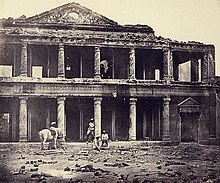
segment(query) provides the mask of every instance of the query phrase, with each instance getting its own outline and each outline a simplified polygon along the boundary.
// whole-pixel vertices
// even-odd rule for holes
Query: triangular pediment
[[[25,19],[26,22],[41,23],[53,23],[72,24],[83,24],[102,25],[117,25],[117,22],[115,22],[89,9],[84,7],[77,3],[72,2],[74,3],[69,3],[50,10],[50,11],[45,12],[31,17]]]
[[[197,101],[190,97],[186,99],[185,100],[178,104],[178,106],[201,106],[201,104],[197,102]]]

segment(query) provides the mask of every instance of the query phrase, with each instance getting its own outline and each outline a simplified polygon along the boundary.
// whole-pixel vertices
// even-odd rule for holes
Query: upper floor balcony
[[[210,83],[215,78],[214,55],[212,50],[205,50],[204,52],[180,51],[168,47],[155,49],[143,48],[112,47],[88,46],[73,46],[62,44],[53,45],[35,44],[21,43],[23,44],[8,44],[1,44],[0,59],[0,72],[1,82],[13,81],[18,82],[26,80],[30,82],[34,80],[39,82],[59,80],[59,81],[73,83],[83,83],[100,82],[104,84],[121,84],[119,83],[127,84],[131,83],[140,84],[186,84],[190,85]]]

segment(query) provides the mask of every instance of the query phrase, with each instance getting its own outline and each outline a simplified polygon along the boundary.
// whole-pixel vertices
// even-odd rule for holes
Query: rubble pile
[[[74,149],[73,147],[61,152],[60,150],[50,150],[39,153],[39,151],[32,152],[30,149],[25,154],[26,150],[13,152],[8,150],[2,151],[1,157],[3,174],[1,171],[1,181],[10,182],[29,181],[42,182],[46,183],[59,181],[60,182],[67,182],[71,183],[76,182],[113,182],[122,183],[129,182],[137,183],[150,182],[220,182],[220,148],[216,146],[202,146],[202,145],[186,143],[175,146],[139,146],[131,145],[130,147],[126,146],[117,146],[99,151],[94,150],[88,146]]]

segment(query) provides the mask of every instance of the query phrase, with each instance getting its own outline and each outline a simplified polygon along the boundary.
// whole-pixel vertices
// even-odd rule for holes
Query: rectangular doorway
[[[184,142],[197,142],[198,140],[198,118],[199,116],[195,113],[182,113],[181,116],[181,141]]]

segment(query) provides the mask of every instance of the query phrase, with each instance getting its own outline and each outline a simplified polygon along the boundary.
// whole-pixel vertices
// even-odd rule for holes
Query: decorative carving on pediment
[[[179,112],[182,113],[200,113],[201,111],[201,107],[202,105],[192,98],[190,97],[180,103],[178,104],[179,108]]]
[[[6,31],[10,34],[23,34],[24,33],[23,29],[22,29],[18,27],[15,27],[9,30]]]
[[[190,97],[186,99],[185,100],[178,104],[178,106],[196,106],[194,105],[199,106],[201,105],[201,104],[197,102],[197,101]]]
[[[77,24],[87,24],[106,25],[117,25],[117,23],[109,19],[90,10],[76,3],[70,3],[65,5],[64,5],[51,10],[35,16],[27,18],[26,21],[28,22],[47,23],[58,23]]]

